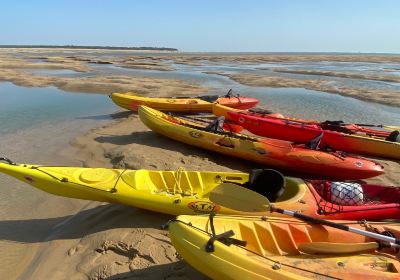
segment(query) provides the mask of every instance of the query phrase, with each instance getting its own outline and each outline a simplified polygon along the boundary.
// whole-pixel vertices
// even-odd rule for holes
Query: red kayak
[[[307,124],[298,122],[260,116],[259,114],[254,114],[247,111],[227,111],[228,119],[239,124],[249,131],[257,135],[267,137],[289,141],[297,143],[302,143],[324,149],[338,150],[348,152],[396,159],[400,159],[400,142],[383,140],[382,138],[373,137],[366,135],[349,134],[337,131],[327,130],[320,125],[314,124]]]
[[[338,182],[310,180],[305,181],[309,189],[315,200],[316,212],[320,215],[327,219],[354,220],[360,220],[365,219],[369,220],[390,219],[400,219],[400,187],[378,185],[362,183]]]
[[[387,139],[398,127],[394,126],[375,125],[369,124],[347,124],[342,121],[328,121],[320,122],[313,120],[306,120],[288,117],[283,115],[279,113],[274,113],[268,110],[259,108],[253,108],[246,110],[239,110],[219,104],[213,104],[213,113],[218,116],[224,116],[228,121],[230,118],[228,112],[233,112],[242,113],[262,118],[276,119],[291,122],[297,123],[305,125],[315,125],[325,130],[329,130],[343,132],[348,134],[363,133],[370,136],[379,137],[383,139]],[[374,127],[385,129],[389,129],[390,131],[386,130],[382,130],[371,128]]]

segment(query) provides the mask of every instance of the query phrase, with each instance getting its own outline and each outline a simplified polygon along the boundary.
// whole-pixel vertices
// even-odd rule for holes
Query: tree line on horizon
[[[177,51],[179,50],[175,48],[163,47],[127,47],[105,46],[90,46],[68,45],[0,45],[0,48],[56,48],[77,49],[98,49],[119,50],[152,50],[173,51]]]

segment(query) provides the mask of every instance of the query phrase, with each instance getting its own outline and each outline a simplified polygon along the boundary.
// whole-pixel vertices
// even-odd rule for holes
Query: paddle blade
[[[262,195],[248,189],[232,183],[224,183],[219,185],[210,192],[209,197],[210,201],[230,209],[239,211],[244,212],[262,212],[269,211],[270,208],[268,199]]]
[[[384,129],[393,131],[394,130],[399,130],[400,132],[400,126],[383,126]]]
[[[379,248],[379,244],[375,242],[361,243],[340,243],[318,242],[313,242],[309,243],[302,243],[298,245],[299,251],[309,254],[342,254],[355,253],[372,250]]]

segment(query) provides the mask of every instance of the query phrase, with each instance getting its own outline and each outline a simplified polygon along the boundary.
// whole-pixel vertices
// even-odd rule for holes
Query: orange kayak
[[[377,176],[384,173],[383,167],[372,161],[363,158],[345,155],[341,153],[330,153],[317,150],[308,149],[303,145],[293,145],[289,142],[280,140],[265,138],[253,137],[231,132],[208,131],[204,125],[191,122],[175,117],[163,113],[145,106],[140,106],[138,111],[140,118],[144,124],[154,131],[181,142],[224,154],[264,164],[273,167],[299,172],[321,178],[344,179],[359,179]]]

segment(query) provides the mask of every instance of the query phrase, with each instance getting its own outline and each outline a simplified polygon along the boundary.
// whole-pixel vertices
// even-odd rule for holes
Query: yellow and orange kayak
[[[0,172],[14,177],[36,188],[55,195],[73,198],[121,204],[174,215],[209,213],[213,212],[224,214],[246,214],[245,211],[238,211],[222,205],[218,202],[213,202],[209,195],[218,190],[221,184],[229,182],[254,190],[272,200],[270,195],[276,184],[276,171],[268,176],[259,176],[256,183],[257,172],[247,173],[232,172],[186,171],[182,169],[174,171],[138,170],[48,166],[12,163],[12,161],[0,162]],[[283,181],[286,186],[283,191],[274,201],[277,207],[298,211],[309,216],[327,219],[367,220],[386,219],[400,219],[400,193],[398,188],[384,186],[362,185],[363,199],[364,203],[352,206],[338,205],[321,193],[327,189],[328,181],[309,181],[305,182],[299,179],[287,177]],[[264,216],[281,215],[263,211],[252,214]]]
[[[212,112],[212,105],[216,103],[235,108],[244,109],[248,109],[254,107],[259,102],[257,98],[238,96],[209,96],[189,97],[163,98],[143,97],[135,95],[132,93],[112,93],[110,96],[114,103],[123,108],[128,110],[137,111],[140,105],[144,105],[161,111],[180,112],[189,112],[193,113],[206,112]]]
[[[321,178],[348,179],[361,179],[376,176],[384,173],[383,167],[375,162],[363,158],[350,156],[339,153],[330,153],[306,148],[302,145],[293,145],[289,142],[275,139],[265,138],[251,137],[231,132],[227,133],[211,131],[208,131],[205,126],[165,114],[161,112],[145,106],[141,106],[138,111],[140,118],[144,124],[154,131],[178,141],[224,154],[256,162],[267,165],[271,167],[295,171]]]
[[[236,216],[225,216],[217,215],[211,219],[210,216],[180,216],[168,224],[172,244],[185,261],[204,274],[213,279],[348,279],[400,279],[400,263],[395,249],[374,250],[369,248],[379,246],[372,239],[353,233],[320,225],[306,223],[293,219],[268,217],[268,218]],[[368,224],[370,230],[389,233],[396,237],[400,237],[400,228],[399,223],[381,222]],[[366,227],[356,222],[339,222],[352,227],[366,230]]]

